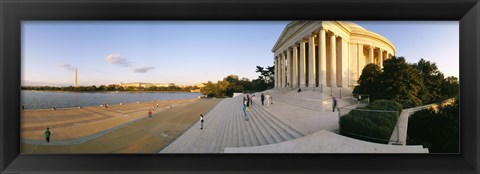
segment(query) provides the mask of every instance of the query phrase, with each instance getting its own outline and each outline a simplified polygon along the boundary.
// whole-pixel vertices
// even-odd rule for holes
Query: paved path
[[[168,100],[148,102],[132,103],[120,105],[119,104],[113,105],[113,104],[106,108],[98,106],[84,107],[82,109],[74,108],[51,110],[25,110],[21,112],[21,137],[23,141],[30,141],[30,144],[36,140],[41,141],[45,140],[44,133],[46,128],[49,127],[52,134],[51,141],[67,141],[71,140],[72,143],[79,138],[88,138],[90,136],[94,136],[101,132],[110,130],[116,127],[148,116],[148,110],[155,109],[153,112],[154,114],[166,109],[173,107],[189,104],[199,99]]]
[[[55,145],[55,143],[32,144],[26,143],[21,143],[21,152],[24,153],[153,153],[157,152],[173,141],[198,121],[200,113],[206,114],[219,103],[222,99],[200,99],[188,104],[167,109],[153,115],[153,119],[149,118],[142,118],[136,121],[104,134],[91,140],[77,144],[71,144]]]
[[[428,153],[428,149],[424,149],[421,145],[417,146],[401,146],[372,143],[351,138],[339,135],[326,130],[322,130],[312,134],[292,140],[275,144],[251,147],[228,147],[225,149],[225,153]]]

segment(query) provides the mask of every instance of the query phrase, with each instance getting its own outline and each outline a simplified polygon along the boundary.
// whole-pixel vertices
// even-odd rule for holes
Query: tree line
[[[204,83],[205,86],[199,89],[201,92],[209,97],[232,97],[234,92],[239,92],[246,93],[262,91],[269,89],[274,87],[274,66],[268,66],[265,68],[260,66],[256,66],[256,72],[260,74],[257,79],[250,80],[247,78],[240,78],[236,75],[229,75],[220,80],[215,83],[211,81]]]
[[[158,87],[154,86],[145,88],[145,87],[125,87],[118,85],[111,84],[113,85],[111,85],[102,85],[98,86],[98,87],[94,85],[90,86],[81,86],[77,87],[71,86],[62,87],[46,86],[22,86],[21,89],[24,90],[33,90],[54,91],[75,91],[90,92],[111,91],[179,91],[190,92],[190,90],[200,89],[196,86],[177,87],[179,86]]]

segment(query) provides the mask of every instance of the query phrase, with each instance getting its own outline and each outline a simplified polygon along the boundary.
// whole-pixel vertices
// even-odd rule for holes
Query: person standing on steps
[[[335,108],[337,108],[337,101],[335,97],[331,97],[333,98],[333,102],[332,106],[333,110],[332,112],[335,112]]]
[[[245,106],[246,105],[245,101],[247,100],[247,96],[245,96],[244,95],[242,104]]]
[[[51,131],[50,133],[48,126],[45,132],[45,135],[47,143],[49,143],[51,134]]]
[[[247,102],[248,102],[245,98],[244,96],[243,104],[243,108],[242,108],[244,112],[244,116],[246,117],[246,110]]]
[[[248,113],[250,110],[250,102],[247,101],[246,105],[245,120],[248,121],[249,121],[248,117]]]
[[[200,116],[201,128],[199,129],[203,130],[203,122],[204,124],[203,114],[200,114]]]
[[[264,104],[265,97],[264,93],[261,93],[261,97],[262,107]]]

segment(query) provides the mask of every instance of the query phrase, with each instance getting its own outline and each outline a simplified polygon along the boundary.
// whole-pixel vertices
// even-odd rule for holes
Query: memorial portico
[[[329,89],[344,88],[352,88],[357,85],[357,81],[363,68],[369,63],[373,63],[383,68],[383,61],[391,57],[395,54],[395,48],[387,39],[375,33],[368,31],[353,23],[340,21],[294,21],[287,25],[273,48],[275,68],[275,88],[304,88],[322,91],[327,88]]]

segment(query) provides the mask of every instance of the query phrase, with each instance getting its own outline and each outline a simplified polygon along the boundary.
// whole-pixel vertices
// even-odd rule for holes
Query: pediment
[[[280,46],[285,42],[289,40],[293,35],[307,26],[310,23],[307,21],[294,21],[287,24],[287,25],[284,29],[279,38],[272,49],[272,53],[273,52]]]

